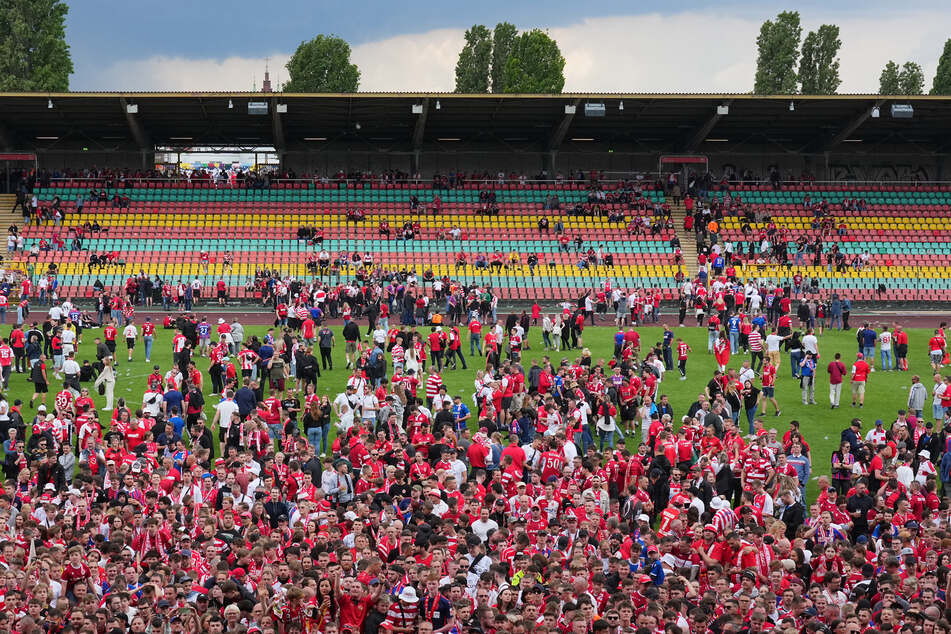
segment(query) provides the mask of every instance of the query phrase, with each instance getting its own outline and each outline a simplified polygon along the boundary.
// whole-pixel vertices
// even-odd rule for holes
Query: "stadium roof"
[[[272,146],[289,151],[307,151],[340,140],[373,146],[412,150],[435,144],[488,144],[545,150],[556,149],[566,142],[598,141],[653,152],[689,152],[721,148],[722,142],[772,144],[778,152],[823,152],[847,142],[861,140],[866,151],[876,144],[906,144],[926,153],[945,153],[951,146],[951,101],[948,97],[857,95],[823,96],[762,96],[745,94],[592,94],[524,95],[429,93],[296,94],[239,92],[109,93],[0,93],[0,149],[49,150],[87,145],[144,149],[165,146],[177,147]],[[892,118],[891,105],[908,103],[914,110],[911,119]],[[248,102],[268,102],[267,115],[248,114]],[[585,116],[585,104],[605,104],[604,117]],[[575,106],[575,114],[566,114],[566,106]],[[878,108],[881,116],[873,118],[873,108]]]

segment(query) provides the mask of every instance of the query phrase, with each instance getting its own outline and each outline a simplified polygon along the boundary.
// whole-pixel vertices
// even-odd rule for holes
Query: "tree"
[[[942,54],[939,59],[936,73],[930,94],[935,95],[951,95],[951,39],[948,39],[945,43]]]
[[[879,94],[888,95],[919,95],[923,93],[924,78],[921,66],[913,62],[906,62],[900,67],[893,61],[889,59],[880,76],[880,83]]]
[[[488,93],[490,66],[492,59],[492,33],[485,25],[473,25],[465,34],[466,43],[459,55],[455,72],[456,77],[455,92],[460,93]]]
[[[797,78],[796,67],[799,56],[799,45],[802,32],[799,13],[786,11],[779,14],[775,22],[768,20],[763,23],[757,40],[758,54],[754,88],[755,94],[795,94],[797,87]]]
[[[820,95],[835,94],[837,89],[840,84],[838,52],[841,46],[839,38],[839,27],[835,25],[821,25],[817,31],[810,31],[804,40],[802,46],[799,76],[801,84],[801,93],[807,95]]]
[[[900,88],[900,94],[905,95],[919,95],[923,94],[924,84],[924,75],[921,66],[914,62],[909,62],[904,63],[899,76]]]
[[[890,60],[883,69],[880,75],[880,81],[879,94],[886,95],[895,95],[900,94],[900,68],[894,61]]]
[[[348,43],[343,39],[333,36],[318,35],[312,40],[302,42],[286,65],[290,78],[283,88],[284,92],[309,93],[349,93],[356,92],[359,86],[360,74],[358,67],[350,62],[351,49]]]
[[[553,94],[562,92],[565,81],[563,70],[565,61],[556,42],[545,32],[537,28],[531,31],[522,33],[515,40],[510,54],[504,68],[503,83],[504,93],[530,93]]]
[[[491,82],[493,93],[504,93],[504,75],[506,62],[509,58],[517,33],[517,29],[513,24],[506,22],[497,23],[493,33]]]
[[[69,90],[69,77],[73,70],[70,50],[65,37],[65,20],[69,7],[61,0],[0,0],[0,91],[19,91],[64,92]]]

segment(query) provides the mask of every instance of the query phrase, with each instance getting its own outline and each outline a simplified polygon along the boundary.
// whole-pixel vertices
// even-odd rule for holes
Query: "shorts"
[[[223,443],[227,440],[230,428],[228,427],[221,427],[219,423],[219,431],[218,435],[219,437],[219,441]]]
[[[864,396],[865,393],[866,383],[865,381],[851,381],[851,391],[853,396]]]
[[[766,398],[774,398],[775,392],[775,386],[763,386],[761,389],[762,396]]]
[[[896,357],[899,358],[907,358],[908,344],[898,344],[895,349]]]
[[[347,341],[345,345],[345,354],[354,354],[357,349],[357,341]]]
[[[128,349],[133,349],[135,346],[135,338],[126,338],[126,344]]]
[[[116,344],[115,340],[106,340],[105,342],[106,346],[111,353],[114,353],[116,349]]]
[[[48,393],[48,383],[34,383],[34,393]]]
[[[220,299],[225,299],[226,297],[226,291],[218,291],[217,293],[217,297]]]
[[[276,379],[272,378],[269,380],[271,388],[280,391],[284,391],[285,387],[285,380],[284,377]]]
[[[512,397],[503,397],[501,400],[501,407],[502,411],[508,411],[511,409],[512,401]]]
[[[931,362],[936,365],[938,365],[942,362],[944,355],[943,351],[939,350],[933,350],[930,354]]]

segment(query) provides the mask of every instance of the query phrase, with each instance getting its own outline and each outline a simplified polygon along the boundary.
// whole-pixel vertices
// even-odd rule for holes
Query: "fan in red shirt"
[[[678,362],[678,368],[681,374],[681,380],[686,380],[686,366],[688,354],[691,350],[690,346],[686,342],[679,338],[678,338],[676,343]]]
[[[91,572],[89,566],[83,561],[84,549],[80,546],[72,546],[68,552],[68,561],[64,567],[60,579],[66,583],[65,594],[72,596],[73,588],[80,583],[87,583],[91,578]]]
[[[946,341],[941,330],[937,328],[934,332],[934,336],[929,339],[929,355],[932,368],[936,374],[940,369],[944,363],[945,352],[946,348]]]

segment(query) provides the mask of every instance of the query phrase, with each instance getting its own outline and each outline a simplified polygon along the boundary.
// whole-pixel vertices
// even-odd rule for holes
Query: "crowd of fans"
[[[792,307],[779,288],[692,284],[689,296],[710,292],[715,307],[708,323],[716,367],[704,392],[693,399],[666,387],[698,353],[666,326],[658,343],[642,341],[637,325],[660,321],[651,292],[598,288],[549,316],[539,310],[499,319],[492,289],[429,286],[411,276],[388,285],[284,284],[265,270],[259,274],[274,291],[274,328],[250,337],[237,319],[209,321],[184,310],[156,325],[110,310],[101,332],[78,332],[72,310],[50,310],[47,328],[17,329],[0,346],[4,376],[27,370],[38,392],[30,403],[0,401],[0,421],[7,429],[0,521],[9,531],[1,546],[0,630],[24,632],[395,632],[730,633],[768,630],[851,633],[944,631],[950,515],[943,491],[951,480],[946,419],[951,393],[937,375],[932,410],[921,405],[920,388],[895,420],[852,420],[831,460],[814,454],[797,420],[770,429],[766,407],[779,408],[774,393]],[[587,326],[615,310],[614,356],[596,360],[585,347]],[[136,344],[146,339],[145,360],[156,345],[172,349],[173,362],[143,377],[120,377],[115,366],[144,359]],[[51,332],[62,362],[19,350]],[[442,377],[473,365],[473,387],[451,394]],[[864,383],[872,370],[861,355],[839,378]],[[942,330],[928,342],[936,373],[946,361]],[[126,381],[147,387],[141,403],[105,397],[123,394]],[[863,345],[909,345],[863,327]],[[346,366],[346,381],[327,386],[319,376],[336,365]],[[755,326],[733,339],[733,316],[742,313]],[[816,373],[805,352],[794,367],[800,378]],[[88,371],[75,360],[95,350],[96,365]],[[546,355],[524,360],[522,351],[538,345]],[[344,319],[342,333],[326,326],[331,315]],[[724,354],[744,355],[751,357],[730,368]],[[802,346],[818,345],[808,322]],[[457,311],[432,309],[456,297]]]

